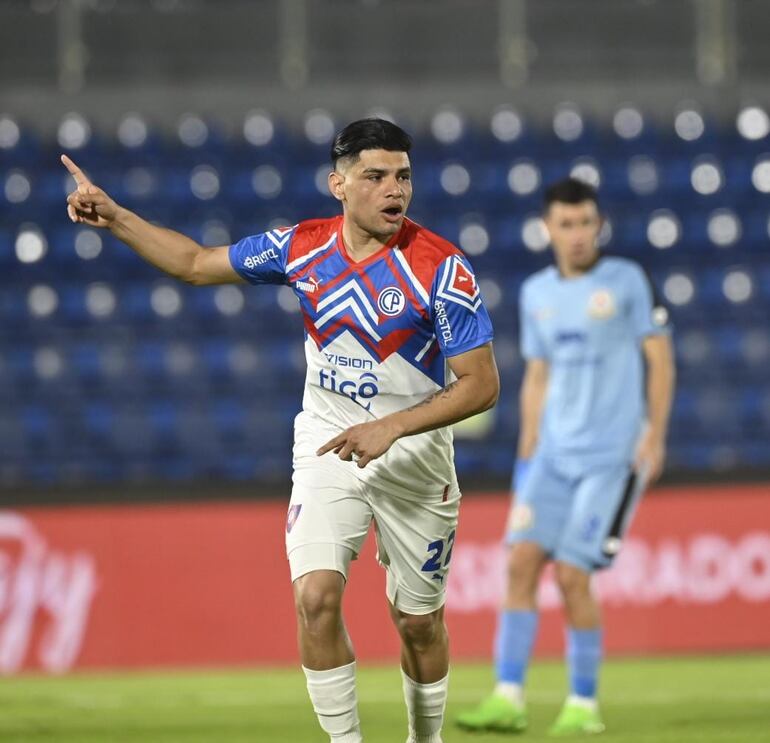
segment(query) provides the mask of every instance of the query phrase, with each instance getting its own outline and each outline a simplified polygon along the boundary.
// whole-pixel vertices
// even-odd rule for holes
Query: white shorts
[[[358,556],[373,520],[378,548],[378,560],[387,572],[387,597],[396,608],[408,614],[425,615],[444,605],[448,569],[458,520],[460,492],[455,480],[441,492],[430,494],[415,493],[410,499],[394,495],[359,479],[354,471],[355,463],[342,461],[332,452],[321,457],[300,453],[295,445],[293,486],[286,527],[286,548],[291,570],[292,581],[313,570],[336,570],[347,579],[350,562]]]

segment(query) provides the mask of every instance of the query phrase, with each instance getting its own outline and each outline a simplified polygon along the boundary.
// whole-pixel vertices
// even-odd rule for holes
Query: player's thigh
[[[559,473],[551,461],[544,457],[535,457],[523,486],[513,495],[506,531],[506,543],[511,546],[521,543],[532,543],[539,546],[549,556],[557,546],[559,536],[562,532],[569,516],[570,504],[572,500],[573,481]]]
[[[371,501],[374,512],[378,547],[378,559],[387,572],[387,596],[393,607],[409,615],[424,615],[435,611],[444,605],[449,569],[458,520],[460,497],[459,487],[455,484],[449,487],[445,500],[442,495],[417,497],[410,499],[394,496],[382,491],[371,491]]]
[[[350,561],[357,557],[370,526],[372,513],[359,481],[347,471],[346,462],[337,462],[332,458],[323,459],[295,459],[294,479],[287,518],[285,541],[293,581],[313,571],[322,570],[337,571],[347,578]]]
[[[610,565],[620,549],[623,537],[629,526],[632,517],[645,485],[644,479],[636,474],[628,462],[600,468],[582,478],[576,487],[573,507],[555,555],[556,559],[590,572]]]

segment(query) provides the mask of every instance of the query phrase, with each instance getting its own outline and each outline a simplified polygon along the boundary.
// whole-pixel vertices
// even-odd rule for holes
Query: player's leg
[[[357,706],[354,653],[342,617],[342,599],[350,562],[358,553],[371,521],[371,510],[360,494],[359,482],[345,469],[349,463],[329,459],[322,463],[312,461],[312,467],[296,467],[287,525],[286,543],[294,590],[300,655],[307,682],[308,692],[322,728],[335,743],[360,743],[361,737]]]
[[[409,743],[439,743],[448,690],[449,654],[449,641],[444,619],[443,607],[427,614],[417,615],[401,611],[390,604],[391,616],[401,639],[401,662],[403,691],[409,719]]]
[[[315,570],[302,575],[293,582],[293,588],[298,630],[298,643],[302,665],[307,669],[324,670],[349,664],[354,661],[353,649],[343,621],[341,608],[345,582],[344,574],[335,570]],[[350,562],[342,556],[341,561]]]
[[[440,743],[448,688],[449,646],[444,617],[445,588],[458,519],[460,493],[455,483],[446,494],[415,494],[414,500],[372,490],[371,500],[377,528],[378,558],[387,571],[387,594],[394,623],[401,640],[401,662],[404,694],[409,722],[409,743]]]
[[[602,632],[600,608],[591,588],[591,570],[561,561],[556,561],[555,576],[562,596],[567,623],[566,636],[566,659],[568,670],[570,694],[550,732],[554,734],[593,733],[603,732],[604,727],[599,714],[597,699],[597,687],[602,658]]]
[[[551,731],[556,734],[570,734],[576,732],[601,732],[604,728],[598,711],[597,692],[603,653],[603,636],[600,607],[592,589],[591,575],[595,570],[609,566],[619,549],[621,540],[644,485],[626,464],[601,468],[581,479],[576,489],[573,509],[556,553],[556,579],[563,598],[567,622],[566,655],[571,693]]]
[[[568,510],[571,482],[560,475],[546,458],[535,458],[524,485],[515,496],[508,524],[508,543],[506,592],[499,616],[494,652],[497,683],[493,692],[476,707],[459,715],[457,721],[462,728],[516,731],[523,730],[527,724],[524,694],[524,685],[538,626],[537,591],[540,576],[566,519]]]

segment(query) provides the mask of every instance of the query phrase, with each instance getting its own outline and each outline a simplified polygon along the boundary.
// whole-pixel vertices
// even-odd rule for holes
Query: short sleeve
[[[493,333],[490,317],[483,303],[479,288],[471,266],[463,256],[456,254],[446,259],[437,269],[433,282],[431,294],[432,317],[435,333],[444,357],[450,357],[463,353],[492,341]]]
[[[289,248],[294,232],[294,228],[282,229],[278,229],[244,238],[230,246],[229,253],[230,261],[234,269],[243,279],[252,284],[286,284],[286,267]]]
[[[642,338],[651,335],[669,334],[671,330],[668,311],[649,277],[639,265],[632,265],[630,273],[630,319],[633,330],[637,338]]]
[[[548,355],[546,346],[538,329],[534,311],[528,300],[526,288],[526,283],[520,291],[519,304],[520,338],[520,349],[522,357],[527,360],[536,359],[546,359]]]

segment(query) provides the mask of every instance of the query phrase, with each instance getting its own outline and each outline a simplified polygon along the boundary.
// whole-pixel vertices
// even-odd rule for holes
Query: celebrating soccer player
[[[376,523],[379,559],[387,574],[387,598],[402,644],[401,661],[411,743],[440,743],[448,676],[448,641],[443,616],[446,580],[456,531],[460,494],[454,469],[451,424],[491,407],[497,399],[499,382],[491,345],[492,329],[471,267],[459,249],[405,217],[412,193],[409,135],[389,121],[368,119],[351,123],[334,138],[329,188],[342,207],[342,216],[308,221],[246,238],[230,246],[207,249],[178,233],[157,227],[118,205],[65,155],[62,159],[78,186],[67,198],[71,221],[106,228],[160,270],[196,285],[236,282],[287,284],[296,293],[304,319],[307,374],[302,410],[295,421],[293,486],[286,527],[286,547],[293,582],[301,659],[311,700],[322,729],[337,743],[362,741],[357,709],[354,654],[340,610],[350,562],[357,557],[373,519]]]
[[[665,438],[675,381],[667,313],[641,267],[628,259],[600,255],[598,241],[602,221],[593,187],[569,178],[546,189],[544,220],[550,234],[556,265],[536,273],[523,284],[520,297],[521,349],[527,365],[522,385],[519,443],[513,481],[514,497],[508,527],[509,556],[507,590],[499,620],[495,651],[497,685],[492,695],[456,720],[463,729],[521,732],[527,725],[523,687],[537,628],[537,586],[545,564],[552,559],[567,618],[566,657],[569,672],[570,694],[551,730],[551,734],[596,733],[604,729],[596,701],[597,681],[602,655],[602,633],[599,607],[591,591],[591,573],[612,563],[643,489],[659,477],[665,460]]]

